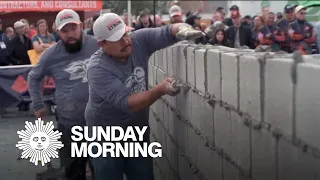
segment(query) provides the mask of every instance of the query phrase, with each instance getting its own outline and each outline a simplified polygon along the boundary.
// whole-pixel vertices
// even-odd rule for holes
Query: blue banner
[[[1,67],[0,70],[0,108],[5,108],[14,107],[18,105],[23,102],[31,102],[31,99],[29,95],[28,90],[27,82],[28,74],[32,68],[32,66],[19,66],[21,67],[15,66],[17,67]],[[53,101],[54,97],[54,87],[53,89],[51,85],[50,91],[46,91],[46,87],[44,90],[44,96],[45,100],[49,100]],[[51,80],[50,82],[46,82],[48,83],[52,83]]]

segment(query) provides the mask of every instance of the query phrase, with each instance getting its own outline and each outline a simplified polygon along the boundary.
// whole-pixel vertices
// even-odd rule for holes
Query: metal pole
[[[131,0],[128,0],[127,2],[128,16],[128,26],[132,27],[130,26],[132,26],[132,22],[131,7]]]

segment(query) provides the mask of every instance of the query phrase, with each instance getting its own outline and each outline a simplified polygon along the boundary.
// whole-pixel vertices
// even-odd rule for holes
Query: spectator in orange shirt
[[[23,19],[19,20],[25,24],[25,36],[26,36],[31,40],[33,36],[37,34],[37,31],[33,29],[30,28],[29,22],[25,19]]]

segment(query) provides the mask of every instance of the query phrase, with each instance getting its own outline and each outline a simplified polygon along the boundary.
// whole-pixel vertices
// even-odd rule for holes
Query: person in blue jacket
[[[259,30],[258,37],[259,43],[262,45],[268,45],[271,47],[273,51],[278,51],[280,50],[280,46],[281,44],[286,42],[286,37],[284,33],[279,27],[275,25],[275,14],[272,12],[268,12],[266,16],[266,24]]]
[[[311,24],[305,19],[306,17],[306,7],[300,5],[295,8],[296,20],[289,24],[289,28],[288,33],[290,38],[292,51],[293,50],[298,50],[304,55],[308,54],[312,54],[312,45],[315,43],[316,39],[316,33],[314,28],[312,24]]]

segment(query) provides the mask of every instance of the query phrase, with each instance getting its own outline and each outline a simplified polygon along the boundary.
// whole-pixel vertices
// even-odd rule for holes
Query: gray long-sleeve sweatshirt
[[[44,107],[41,91],[42,79],[46,76],[50,76],[54,79],[56,88],[55,93],[55,103],[57,106],[57,115],[60,123],[67,126],[80,125],[85,125],[84,113],[88,98],[88,87],[86,71],[88,62],[89,62],[91,55],[99,49],[96,39],[92,36],[85,35],[82,48],[78,53],[70,53],[66,52],[65,47],[62,41],[58,41],[56,44],[44,51],[40,58],[39,63],[35,65],[33,69],[30,72],[28,78],[28,86],[32,101],[34,106],[34,110],[38,110]]]
[[[171,25],[167,25],[159,28],[147,28],[135,31],[131,36],[132,44],[132,53],[127,58],[125,63],[122,63],[106,55],[101,48],[91,58],[88,67],[89,99],[85,114],[87,125],[92,126],[105,126],[112,125],[125,127],[130,125],[143,126],[148,125],[149,107],[139,112],[132,112],[128,104],[128,98],[131,94],[140,92],[148,89],[147,83],[148,77],[148,61],[150,56],[156,51],[171,45],[179,41],[171,33]]]

